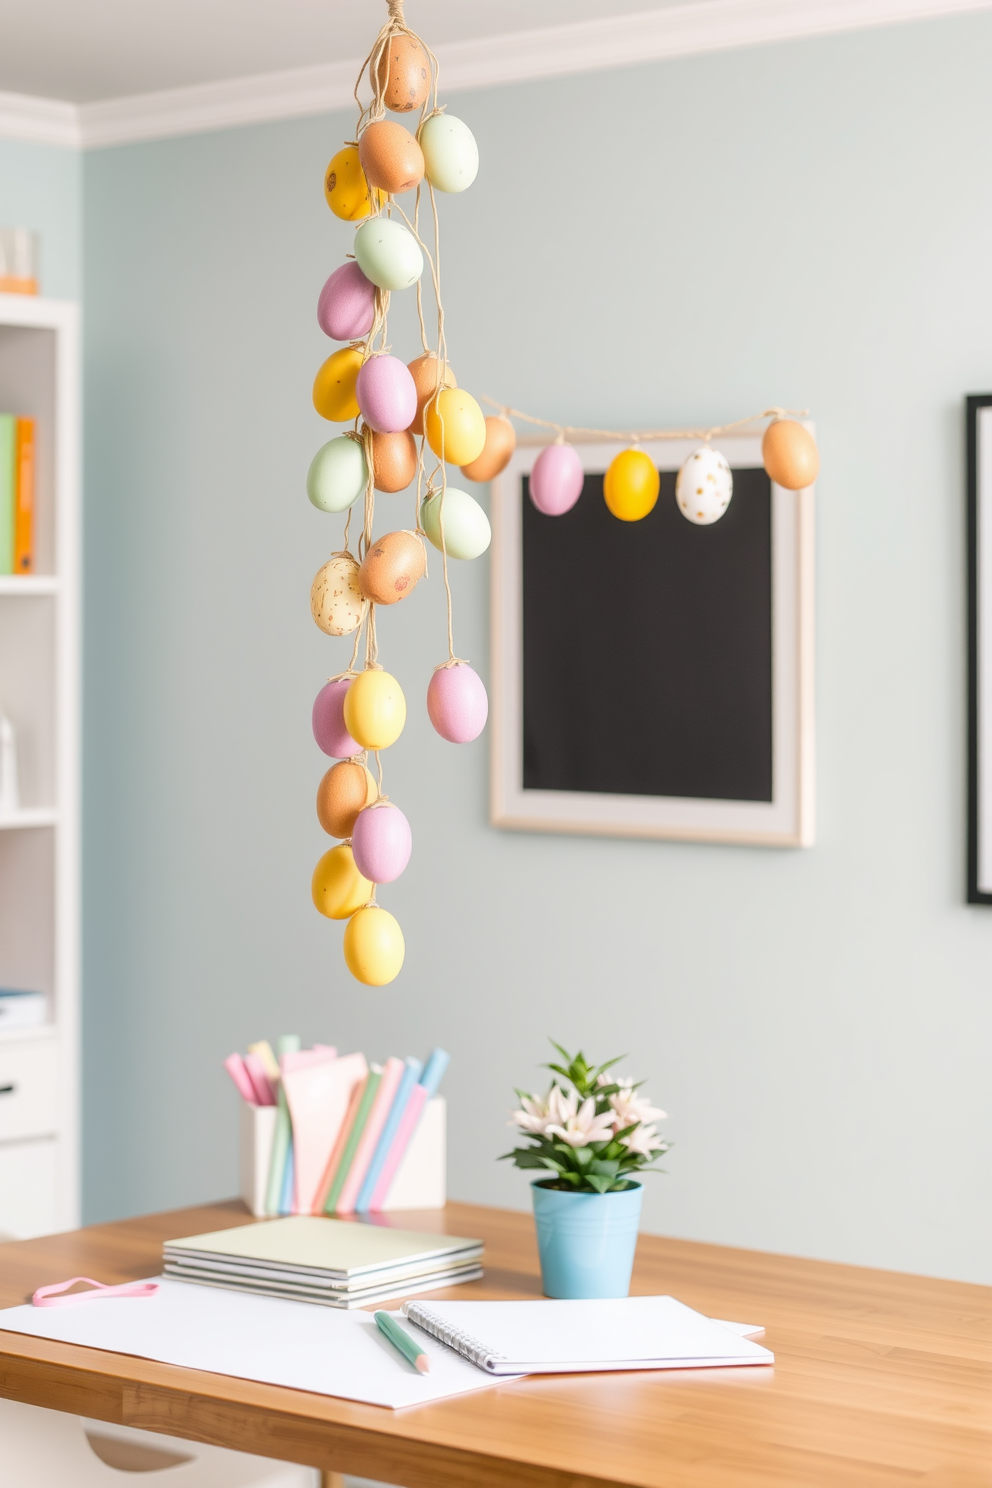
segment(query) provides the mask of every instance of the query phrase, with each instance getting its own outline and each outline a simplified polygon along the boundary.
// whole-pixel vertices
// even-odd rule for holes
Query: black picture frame
[[[967,749],[967,903],[977,905],[992,905],[992,834],[983,834],[981,808],[983,793],[992,787],[992,736],[983,750],[985,699],[992,705],[992,655],[983,663],[980,642],[983,606],[992,603],[992,571],[986,573],[981,544],[983,518],[992,524],[992,412],[983,416],[983,410],[992,410],[992,393],[969,395],[966,400],[968,706]],[[983,835],[990,836],[987,853]]]

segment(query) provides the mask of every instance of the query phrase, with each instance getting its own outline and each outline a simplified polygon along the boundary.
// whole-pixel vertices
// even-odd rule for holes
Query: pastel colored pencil
[[[435,1048],[430,1055],[419,1082],[414,1088],[402,1116],[391,1147],[382,1168],[369,1205],[371,1211],[381,1210],[396,1173],[420,1120],[427,1103],[435,1094],[451,1058],[443,1049]]]
[[[224,1060],[224,1067],[242,1098],[250,1104],[259,1104],[254,1087],[246,1069],[241,1056],[237,1053],[233,1053]]]
[[[384,1126],[355,1203],[356,1212],[363,1213],[369,1210],[374,1191],[409,1100],[423,1070],[422,1062],[410,1055],[405,1062],[405,1068]]]
[[[255,1103],[262,1105],[273,1105],[277,1103],[276,1087],[269,1078],[262,1060],[258,1055],[250,1052],[244,1056],[243,1065],[248,1078],[255,1092]]]
[[[262,1062],[267,1076],[273,1084],[278,1083],[280,1071],[277,1059],[268,1041],[263,1039],[248,1046],[248,1053],[257,1056]]]
[[[279,1201],[278,1212],[280,1216],[289,1216],[293,1211],[294,1180],[295,1174],[295,1159],[293,1138],[291,1133],[283,1174],[283,1183]]]
[[[351,1165],[335,1205],[334,1213],[343,1215],[355,1212],[355,1205],[367,1170],[375,1151],[404,1071],[403,1061],[392,1056],[386,1061],[375,1098]]]
[[[348,1175],[375,1100],[383,1074],[381,1066],[372,1065],[366,1082],[350,1133],[326,1193],[322,1212],[333,1214]]]
[[[274,1131],[265,1206],[266,1215],[279,1214],[279,1207],[284,1185],[284,1177],[291,1136],[291,1126],[289,1110],[280,1081],[277,1103],[279,1108]],[[283,1035],[277,1042],[278,1053],[282,1056],[299,1050],[301,1041],[298,1035]]]
[[[369,1075],[353,1086],[347,1110],[330,1153],[314,1197],[312,1214],[323,1214],[328,1193],[354,1126],[355,1120],[368,1084]]]

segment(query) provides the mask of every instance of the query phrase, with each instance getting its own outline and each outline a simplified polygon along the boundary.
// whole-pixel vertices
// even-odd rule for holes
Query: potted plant
[[[607,1074],[623,1056],[592,1067],[581,1052],[573,1056],[552,1040],[565,1063],[547,1065],[555,1077],[545,1097],[516,1090],[520,1103],[509,1124],[526,1134],[530,1143],[502,1156],[522,1169],[543,1169],[549,1175],[531,1184],[544,1292],[551,1298],[606,1298],[627,1296],[635,1249],[643,1190],[637,1177],[670,1148],[653,1124],[666,1116],[639,1093],[641,1083]]]

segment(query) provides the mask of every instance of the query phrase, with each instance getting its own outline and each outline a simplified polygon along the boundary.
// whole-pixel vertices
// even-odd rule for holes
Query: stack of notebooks
[[[35,420],[0,412],[0,576],[33,573],[34,567],[35,437]]]
[[[206,1285],[341,1308],[352,1308],[481,1278],[483,1245],[478,1239],[424,1233],[300,1215],[166,1242],[163,1248],[164,1272],[169,1276]]]

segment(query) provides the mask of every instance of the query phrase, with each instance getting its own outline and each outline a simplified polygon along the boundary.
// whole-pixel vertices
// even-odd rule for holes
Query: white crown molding
[[[992,0],[700,0],[667,8],[438,46],[443,94],[491,86],[601,70],[652,61],[967,14],[992,9]],[[0,92],[0,138],[93,148],[210,131],[329,112],[351,106],[353,83],[360,62],[356,59],[80,105]]]
[[[20,141],[73,148],[81,147],[82,141],[78,107],[70,103],[16,93],[0,92],[0,139]]]

